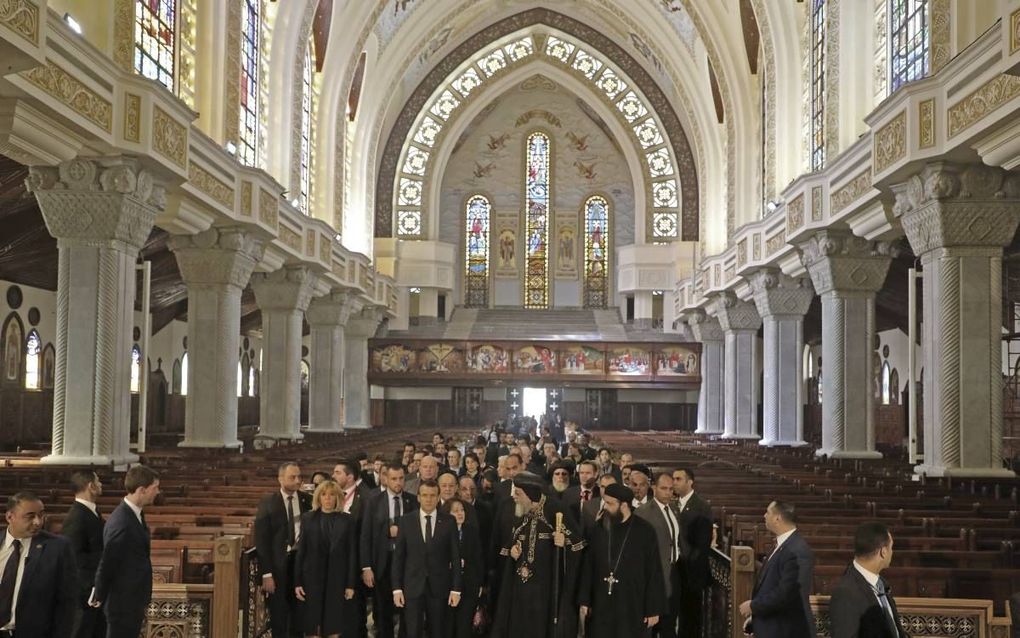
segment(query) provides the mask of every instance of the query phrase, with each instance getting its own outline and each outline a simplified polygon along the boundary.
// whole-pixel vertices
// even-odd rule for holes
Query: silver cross
[[[516,399],[519,394],[515,387],[510,393],[513,398]]]
[[[550,409],[554,411],[557,409],[558,405],[558,404],[554,402],[549,405]]]

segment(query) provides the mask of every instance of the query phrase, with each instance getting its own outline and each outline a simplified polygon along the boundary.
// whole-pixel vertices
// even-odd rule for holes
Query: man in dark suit
[[[63,638],[72,634],[78,604],[77,585],[73,550],[66,539],[42,530],[45,515],[43,503],[31,492],[18,492],[8,499],[5,517],[7,525],[0,548],[0,637]]]
[[[125,498],[110,516],[104,527],[103,544],[104,550],[96,572],[94,591],[90,600],[92,606],[101,606],[105,614],[107,627],[107,638],[134,638],[138,636],[145,620],[146,608],[151,600],[152,580],[152,569],[150,557],[150,534],[143,515],[144,508],[152,505],[159,494],[159,475],[145,465],[136,465],[128,470],[124,478]]]
[[[278,481],[280,489],[263,498],[258,507],[254,524],[255,543],[262,575],[262,585],[269,598],[270,622],[274,636],[285,637],[297,632],[297,624],[290,621],[298,612],[298,602],[295,598],[292,580],[296,545],[300,535],[300,515],[311,509],[311,496],[301,491],[301,473],[299,465],[294,462],[285,462],[278,467]]]
[[[451,609],[460,603],[462,570],[457,525],[452,516],[438,512],[439,487],[433,480],[420,484],[418,494],[419,508],[402,516],[398,522],[398,531],[392,566],[392,581],[394,606],[403,609],[407,638],[422,638],[424,626],[428,625],[430,638],[447,638],[451,632]]]
[[[340,505],[342,510],[351,515],[355,522],[355,542],[360,542],[360,528],[365,507],[372,497],[379,494],[358,481],[360,471],[355,461],[341,460],[334,468],[332,474],[333,479],[344,492],[345,497]],[[359,615],[359,619],[357,623],[359,634],[363,638],[367,637],[367,602],[370,592],[359,579],[355,592],[355,602]]]
[[[679,590],[678,613],[680,618],[679,635],[685,638],[701,638],[702,592],[710,585],[710,558],[713,526],[711,508],[708,502],[694,491],[695,474],[692,468],[684,467],[673,472],[673,491],[676,501],[681,531],[680,538],[680,555],[678,563]]]
[[[887,527],[879,522],[862,523],[856,530],[854,544],[854,559],[833,591],[829,606],[830,625],[832,638],[909,638],[902,627],[895,602],[888,587],[879,574],[890,565],[893,554],[893,539]]]
[[[577,523],[581,523],[582,506],[599,496],[599,487],[597,483],[597,465],[591,461],[583,461],[577,465],[577,476],[580,483],[572,485],[566,489],[562,496],[562,501],[567,509]]]
[[[813,614],[810,608],[809,597],[812,588],[813,554],[805,539],[796,530],[796,512],[793,504],[775,500],[769,504],[764,517],[766,528],[776,536],[777,545],[763,565],[750,599],[740,604],[740,612],[745,618],[744,633],[753,632],[756,638],[815,638],[815,626]]]
[[[105,619],[101,610],[90,606],[88,601],[103,550],[103,535],[104,525],[96,504],[98,497],[102,495],[102,484],[95,472],[90,470],[79,470],[72,473],[71,482],[75,492],[75,499],[63,520],[61,533],[70,543],[75,556],[78,570],[78,589],[81,612],[75,634],[76,638],[100,638],[106,634]]]
[[[392,463],[385,468],[387,479],[387,489],[367,502],[361,522],[359,559],[362,570],[362,579],[366,587],[373,589],[373,618],[378,638],[394,638],[394,625],[393,616],[395,612],[391,581],[391,569],[398,531],[397,520],[405,514],[415,510],[418,505],[417,499],[404,491],[404,468],[398,463]],[[401,626],[401,635],[406,634],[406,628]]]
[[[636,510],[635,514],[649,523],[655,531],[658,544],[658,555],[662,570],[666,606],[660,614],[659,621],[652,630],[652,635],[664,638],[676,638],[677,613],[679,606],[676,586],[678,579],[676,568],[680,552],[680,533],[679,512],[673,502],[673,480],[671,474],[664,472],[656,476],[653,489],[653,497]]]

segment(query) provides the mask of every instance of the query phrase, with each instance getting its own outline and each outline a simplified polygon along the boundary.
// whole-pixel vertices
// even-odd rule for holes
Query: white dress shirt
[[[776,546],[766,561],[767,562],[771,559],[780,548],[785,541],[796,531],[796,527],[786,532],[777,536],[776,542]]]
[[[427,543],[428,539],[426,531],[426,516],[431,516],[432,530],[434,536],[438,514],[437,516],[438,509],[427,513],[423,510],[419,509],[419,522],[423,540]]]
[[[678,502],[678,508],[680,512],[683,512],[695,492],[692,490],[685,496],[679,497]]]
[[[635,497],[632,502],[632,509],[636,509],[641,506],[648,502],[648,497],[646,496],[645,498],[640,500]]]
[[[288,497],[293,497],[290,502],[290,510],[294,523],[294,532],[295,546],[300,536],[301,523],[300,518],[301,514],[299,497],[297,491],[289,494],[281,488],[281,493],[285,510],[288,509]]]
[[[857,571],[861,574],[871,587],[874,594],[881,607],[882,602],[878,594],[878,583],[880,576],[877,574],[866,569],[855,560],[854,559],[853,565]],[[895,625],[899,626],[898,620],[894,618],[893,619],[891,605],[889,605],[887,613]],[[887,603],[888,601],[888,593],[887,595]]]
[[[134,513],[137,517],[138,521],[144,525],[142,518],[142,508],[137,506],[128,499],[126,497],[124,501]]]
[[[387,503],[390,519],[397,519],[402,515],[408,513],[403,511],[403,503],[402,494],[397,494],[386,488],[384,492]],[[399,497],[400,509],[398,510],[394,508],[393,497]]]
[[[27,557],[30,549],[32,538],[18,539],[21,545],[20,554],[20,561],[16,573],[14,590],[13,595],[13,602],[10,621],[3,627],[0,630],[7,631],[13,631],[15,627],[15,615],[22,578]],[[11,556],[14,550],[13,544],[14,538],[8,530],[5,535],[2,549],[0,549],[0,575],[2,575]]]
[[[75,502],[79,503],[86,507],[91,511],[98,516],[97,508],[96,503],[88,501],[84,499],[80,498],[75,498]]]
[[[671,541],[671,561],[675,562],[679,554],[679,537],[680,527],[679,522],[668,504],[664,504],[656,500],[656,505],[663,514],[667,522],[667,528],[672,536]]]

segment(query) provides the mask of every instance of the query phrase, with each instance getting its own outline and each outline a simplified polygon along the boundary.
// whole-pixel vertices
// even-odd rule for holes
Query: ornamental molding
[[[931,34],[930,38],[931,54],[931,69],[930,74],[935,74],[951,60],[951,13],[950,0],[930,0],[930,10]]]
[[[805,277],[794,278],[784,274],[777,268],[767,268],[752,273],[750,280],[754,301],[759,313],[763,317],[787,315],[794,316],[802,316],[806,314],[815,295],[810,279]]]
[[[787,210],[787,234],[791,235],[804,224],[804,195],[800,194],[788,203]]]
[[[36,47],[39,43],[39,7],[27,0],[0,0],[0,25],[20,36]]]
[[[232,187],[202,168],[194,162],[190,162],[188,168],[189,182],[197,189],[207,195],[215,201],[228,208],[233,208],[234,202],[234,190]]]
[[[717,319],[722,329],[727,332],[742,330],[756,330],[761,326],[762,321],[754,302],[739,300],[731,290],[715,294],[708,307],[708,312]]]
[[[873,136],[873,154],[874,172],[880,173],[907,155],[906,137],[907,119],[905,110],[899,113],[892,119],[881,127]]]
[[[280,225],[278,231],[278,235],[281,241],[287,246],[299,254],[303,252],[303,244],[301,236],[299,233],[284,225]]]
[[[153,133],[152,144],[155,151],[183,169],[187,167],[188,145],[188,127],[178,122],[158,106],[154,106],[152,120]]]
[[[113,61],[121,70],[133,73],[134,69],[133,51],[135,44],[134,24],[135,20],[135,8],[136,0],[114,0],[113,31]]]
[[[246,286],[256,265],[262,258],[265,248],[263,241],[251,233],[237,228],[211,228],[194,235],[172,235],[169,239],[169,247],[174,253],[184,282],[188,285],[230,285],[240,290]]]
[[[823,203],[822,199],[823,195],[823,190],[821,186],[816,186],[812,188],[811,195],[811,222],[820,222],[823,218]]]
[[[279,202],[277,196],[267,190],[259,188],[259,221],[269,226],[275,230],[278,226]],[[300,248],[295,249],[300,252]]]
[[[1001,106],[1020,95],[1020,77],[1004,74],[999,74],[949,108],[947,115],[948,136],[951,138],[965,130]]]
[[[935,102],[934,98],[921,101],[918,105],[919,149],[932,148],[935,144]]]
[[[304,312],[308,307],[319,277],[309,268],[304,266],[282,268],[268,273],[258,272],[251,275],[251,286],[255,294],[256,301],[260,309],[265,310],[291,311],[298,310]]]
[[[57,65],[51,60],[47,59],[45,64],[26,71],[21,74],[27,81],[39,88],[61,103],[108,133],[112,132],[112,103],[88,87]]]
[[[872,172],[870,166],[857,175],[830,196],[830,215],[834,216],[844,210],[870,190],[872,186]]]
[[[786,232],[780,229],[780,232],[770,237],[766,241],[766,257],[770,257],[781,250],[786,244]]]
[[[871,241],[845,231],[821,230],[799,244],[802,263],[808,271],[817,294],[821,295],[831,292],[838,294],[857,292],[874,293],[882,288],[892,259],[899,255],[899,249],[894,243],[882,241]]]
[[[125,108],[123,134],[125,140],[136,143],[140,142],[141,112],[141,96],[130,93],[125,93]]]

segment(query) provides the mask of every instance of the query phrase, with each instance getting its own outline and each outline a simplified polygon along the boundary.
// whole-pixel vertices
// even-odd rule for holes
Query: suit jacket
[[[895,634],[888,613],[882,607],[873,588],[859,571],[851,563],[833,591],[829,606],[829,613],[832,638],[909,638],[899,622],[899,614],[894,600],[887,587],[887,598],[896,621]]]
[[[569,514],[574,518],[575,522],[581,524],[581,510],[582,506],[581,495],[582,489],[580,485],[570,485],[564,492],[562,496],[562,501]],[[591,497],[589,502],[599,496],[600,491],[597,483],[592,489]]]
[[[262,499],[258,507],[254,524],[255,541],[261,575],[272,574],[278,591],[289,591],[291,584],[291,575],[288,569],[287,546],[288,534],[288,517],[283,496],[279,489]],[[299,491],[295,493],[298,506],[298,516],[311,509],[311,496],[304,492]]]
[[[28,551],[15,607],[15,621],[17,635],[35,638],[63,638],[71,635],[77,611],[80,603],[73,551],[67,539],[45,531],[40,531],[30,539],[23,541],[22,552]],[[6,534],[6,528],[1,528],[0,539]]]
[[[462,573],[459,536],[456,522],[453,517],[437,510],[433,512],[433,537],[427,544],[423,536],[419,515],[421,511],[417,508],[398,519],[398,535],[392,563],[392,585],[394,590],[402,590],[406,598],[415,598],[427,595],[446,598],[451,591],[462,592]]]
[[[103,536],[104,524],[102,519],[86,506],[76,501],[71,506],[63,520],[61,533],[69,541],[75,556],[78,574],[79,596],[86,600],[92,589],[96,573],[103,551]]]
[[[710,568],[709,561],[713,527],[711,506],[696,491],[690,498],[679,516],[681,528],[681,577],[688,590],[692,592],[701,591],[709,585],[710,577]]]
[[[362,569],[369,568],[373,570],[376,579],[380,578],[389,565],[388,560],[395,543],[389,536],[390,519],[389,515],[390,497],[388,492],[381,492],[366,501],[361,520],[359,562]],[[403,514],[417,510],[418,504],[416,497],[404,491],[400,494]]]
[[[103,534],[103,553],[95,575],[95,600],[101,601],[107,618],[124,618],[130,620],[144,615],[147,606],[151,600],[152,580],[152,569],[150,557],[150,530],[141,522],[127,503],[122,501],[106,521]]]
[[[813,554],[805,539],[795,530],[766,562],[753,591],[751,602],[753,629],[756,638],[815,638],[815,622],[810,608],[809,597],[812,588]]]
[[[672,557],[673,539],[669,524],[666,519],[659,502],[653,498],[636,510],[635,514],[650,523],[655,530],[658,543],[659,557],[665,582],[665,593],[667,599],[672,595],[672,584],[673,562]],[[669,508],[675,520],[674,525],[679,525],[679,511],[676,506],[670,503]],[[677,528],[677,535],[679,540],[681,530]]]

